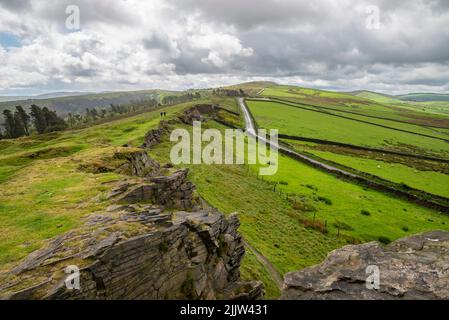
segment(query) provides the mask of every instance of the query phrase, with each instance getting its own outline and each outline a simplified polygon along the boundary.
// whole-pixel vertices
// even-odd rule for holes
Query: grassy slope
[[[7,109],[13,110],[16,105],[22,105],[27,111],[32,104],[34,104],[49,108],[58,112],[58,114],[65,117],[69,113],[74,113],[83,114],[86,108],[108,108],[112,104],[126,104],[132,101],[147,100],[153,99],[160,101],[166,94],[175,95],[182,94],[179,92],[156,90],[139,90],[141,91],[117,92],[112,92],[96,93],[77,95],[59,97],[44,99],[29,99],[14,101],[0,102],[0,113]],[[0,118],[0,123],[2,123],[4,119]]]
[[[409,93],[411,94],[402,95],[398,96],[399,99],[407,101],[419,101],[423,102],[428,101],[449,101],[449,94],[445,94],[425,93]]]
[[[449,176],[442,173],[431,171],[420,171],[405,165],[374,160],[345,155],[337,154],[331,152],[307,150],[310,152],[320,157],[361,171],[366,172],[397,183],[404,183],[414,188],[438,195],[449,197]]]
[[[5,140],[0,142],[0,225],[2,229],[0,236],[0,269],[5,268],[10,264],[19,260],[32,251],[41,246],[44,240],[65,232],[81,223],[80,217],[109,205],[102,196],[107,190],[106,182],[120,177],[112,173],[94,175],[81,172],[77,169],[80,163],[89,159],[96,159],[114,153],[114,148],[125,143],[140,144],[145,133],[159,123],[159,110],[129,118],[85,129],[24,138],[15,140]],[[170,114],[178,110],[183,106],[178,106],[165,109]]]
[[[333,176],[315,169],[284,156],[279,158],[279,169],[277,175],[267,178],[272,181],[281,181],[285,183],[279,187],[286,193],[296,194],[301,198],[309,199],[309,203],[315,207],[318,211],[308,213],[309,217],[315,216],[322,221],[328,220],[330,232],[338,232],[333,224],[338,221],[350,225],[353,229],[342,232],[365,241],[375,240],[381,237],[387,237],[391,240],[399,238],[411,233],[416,233],[427,230],[441,229],[449,230],[449,216],[427,209],[351,183],[340,180]],[[370,212],[370,216],[361,215],[362,210]],[[326,205],[326,199],[331,200]],[[402,229],[406,227],[406,232]]]
[[[449,127],[449,118],[441,112],[428,112],[430,108],[423,111],[424,107],[420,106],[418,107],[414,104],[398,100],[386,102],[385,96],[374,93],[370,94],[371,100],[360,96],[343,93],[318,90],[289,86],[273,86],[263,92],[263,96],[273,97],[277,97],[293,101],[334,108],[349,111],[356,112],[363,115],[368,115],[386,118],[396,120],[407,121],[411,123]]]
[[[278,129],[280,133],[292,135],[322,139],[369,147],[386,148],[425,154],[431,154],[438,157],[449,157],[449,144],[443,141],[379,127],[320,113],[309,111],[272,102],[261,102],[249,101],[248,105],[257,122],[261,127]]]
[[[365,91],[355,93],[356,96],[367,99],[384,104],[392,104],[402,108],[411,110],[448,116],[449,114],[449,99],[438,101],[438,99],[444,98],[448,98],[448,95],[432,95],[432,94],[421,96],[418,93],[415,97],[412,93],[412,95],[407,95],[394,97],[392,96],[387,96],[373,92]],[[409,96],[412,100],[407,100]],[[436,98],[437,100],[433,101],[431,100]],[[415,102],[413,98],[417,98]]]
[[[255,174],[255,167],[241,166],[198,165],[190,166],[190,176],[202,196],[211,204],[226,213],[239,212],[242,225],[240,229],[246,240],[266,256],[281,273],[295,270],[321,262],[328,252],[348,242],[342,235],[356,236],[366,241],[387,235],[391,240],[405,235],[431,229],[447,229],[448,224],[447,217],[340,180],[290,159],[281,157],[278,174],[272,180],[285,183],[281,187],[284,191],[303,196],[302,201],[306,201],[317,208],[317,219],[329,221],[330,234],[325,235],[312,229],[305,228],[299,220],[312,217],[313,213],[295,209],[285,196],[274,192],[270,183],[260,180]],[[157,111],[81,130],[0,142],[0,223],[3,232],[0,237],[0,269],[6,267],[40,246],[44,240],[63,233],[81,223],[80,218],[93,211],[103,209],[108,203],[102,196],[108,189],[104,183],[121,177],[114,174],[103,174],[93,175],[80,172],[76,169],[81,161],[98,158],[113,152],[115,147],[128,143],[139,145],[146,131],[159,123],[159,111]],[[242,268],[243,278],[263,280],[269,297],[277,297],[279,293],[268,273],[251,253],[247,253]],[[167,162],[171,143],[165,142],[152,150],[150,154],[161,161]],[[336,230],[333,224],[337,220],[351,225],[355,230],[342,231],[341,237],[336,237]],[[230,99],[216,100],[225,104],[235,111],[236,106]],[[168,109],[169,115],[186,106],[176,106]],[[332,205],[325,205],[317,196],[332,200]],[[371,216],[360,215],[362,208],[371,211]],[[210,123],[213,127],[223,129],[221,125]],[[405,225],[410,230],[404,231]]]
[[[305,215],[300,211],[293,209],[292,204],[277,193],[272,191],[272,185],[257,178],[256,174],[246,166],[240,165],[206,165],[190,165],[190,177],[196,185],[199,192],[211,205],[226,213],[238,212],[241,222],[240,230],[248,242],[269,259],[281,274],[315,264],[323,259],[329,251],[339,247],[345,243],[344,239],[333,236],[326,236],[316,231],[304,228],[298,220]],[[156,146],[150,154],[163,163],[169,161],[168,156],[172,143],[166,142]],[[263,279],[262,266],[253,263],[255,258],[251,256],[245,262],[242,270],[245,277],[251,277],[257,273]],[[274,282],[267,283],[270,288],[276,288]],[[221,125],[210,123],[216,128],[223,129]],[[274,293],[276,290],[269,289]]]
[[[375,92],[367,91],[361,91],[354,94],[355,96],[375,101],[381,103],[385,104],[390,103],[397,103],[401,102],[400,100],[392,96],[390,96],[379,94]]]

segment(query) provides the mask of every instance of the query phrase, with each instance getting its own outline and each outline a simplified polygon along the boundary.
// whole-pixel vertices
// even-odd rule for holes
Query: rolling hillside
[[[20,105],[27,109],[33,104],[48,108],[57,111],[61,116],[65,116],[69,113],[83,113],[86,108],[98,108],[107,107],[111,104],[126,104],[134,101],[149,100],[154,99],[158,101],[165,95],[178,95],[179,92],[156,90],[145,90],[141,91],[116,92],[85,94],[66,96],[58,97],[46,98],[46,96],[30,99],[4,102],[0,102],[0,113],[6,109],[13,109],[16,105]]]
[[[396,239],[428,230],[449,230],[449,216],[439,211],[353,181],[285,155],[279,155],[277,174],[265,177],[258,176],[258,168],[268,163],[263,157],[254,165],[183,164],[175,165],[175,169],[189,168],[189,178],[195,185],[200,196],[209,204],[226,214],[237,212],[241,223],[240,231],[249,245],[241,270],[245,280],[263,280],[269,298],[279,297],[279,289],[271,268],[281,275],[319,263],[332,251],[346,244],[361,243],[373,240],[388,243]],[[244,88],[254,94],[262,91],[265,100],[247,98],[246,102],[258,126],[290,135],[293,139],[284,138],[283,143],[300,153],[380,183],[433,200],[449,201],[449,154],[448,131],[427,126],[448,123],[449,119],[441,115],[433,115],[417,110],[413,112],[349,94],[278,85],[271,83],[251,83],[231,87],[235,89]],[[86,128],[0,141],[0,223],[4,231],[0,236],[0,274],[10,269],[49,240],[79,227],[91,213],[104,210],[112,204],[109,196],[112,186],[124,178],[121,174],[104,170],[104,166],[115,161],[113,155],[122,145],[140,147],[147,131],[157,128],[161,117],[159,109]],[[245,122],[235,98],[214,94],[210,91],[203,91],[201,100],[162,108],[174,127],[192,131],[192,126],[178,120],[181,113],[199,103],[219,104],[221,108],[215,117],[203,123],[203,129],[209,128],[224,132],[227,124],[243,128]],[[162,97],[165,91],[145,91],[134,93],[114,93],[50,99],[44,101],[65,101],[69,107],[82,108],[77,103],[95,104],[141,97]],[[166,132],[159,143],[147,150],[149,155],[162,164],[169,164],[172,145]],[[314,143],[300,138],[317,139]]]
[[[432,101],[449,101],[449,94],[445,94],[425,93],[411,93],[409,94],[396,96],[400,99],[404,101],[427,102]]]

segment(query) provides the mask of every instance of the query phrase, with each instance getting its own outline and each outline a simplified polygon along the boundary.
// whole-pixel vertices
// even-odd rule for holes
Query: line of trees
[[[0,138],[16,138],[28,135],[30,135],[32,128],[39,134],[63,130],[67,127],[66,122],[56,114],[56,112],[44,107],[42,108],[33,104],[30,110],[30,114],[27,113],[22,106],[16,106],[14,112],[10,110],[3,110],[4,122],[4,133],[0,134]]]
[[[104,119],[113,118],[117,116],[128,114],[132,114],[140,111],[152,109],[161,105],[157,100],[153,99],[148,99],[144,100],[132,100],[131,102],[122,105],[118,104],[112,104],[107,108],[86,108],[83,115],[77,114],[69,113],[67,118],[67,122],[70,127],[75,127],[80,125],[91,124],[99,120]]]
[[[4,128],[4,133],[0,132],[0,139],[5,138],[16,138],[28,135],[32,132],[36,132],[39,134],[63,130],[69,127],[73,128],[79,126],[92,124],[102,119],[112,118],[127,114],[131,114],[146,110],[153,109],[159,106],[172,105],[182,103],[201,98],[200,92],[189,92],[181,95],[165,95],[159,102],[154,98],[149,99],[133,100],[125,104],[111,104],[106,108],[86,108],[84,114],[78,114],[68,113],[66,119],[60,118],[55,111],[51,111],[46,107],[42,108],[33,104],[30,109],[30,114],[27,114],[22,106],[17,106],[14,111],[4,110],[3,115],[5,119]]]
[[[83,115],[69,113],[68,115],[67,122],[71,128],[81,125],[92,124],[99,120],[104,119],[113,118],[117,116],[128,114],[133,114],[145,110],[150,110],[161,106],[172,105],[186,102],[201,98],[201,94],[198,92],[190,92],[180,95],[165,95],[159,102],[155,99],[149,99],[133,100],[126,104],[112,104],[107,108],[86,108]]]
[[[247,96],[247,94],[241,89],[230,89],[216,88],[218,89],[213,89],[212,93],[215,95],[220,96],[230,97]]]
[[[170,105],[182,103],[190,101],[194,99],[200,99],[202,95],[198,92],[192,93],[193,92],[188,92],[188,93],[181,95],[168,95],[163,97],[161,101],[162,105]]]

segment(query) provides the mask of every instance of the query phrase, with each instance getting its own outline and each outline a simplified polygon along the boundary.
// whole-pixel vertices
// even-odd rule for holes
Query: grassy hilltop
[[[404,236],[428,230],[449,230],[449,215],[444,214],[337,177],[285,156],[280,156],[277,175],[263,178],[257,175],[259,165],[190,165],[190,178],[206,201],[226,214],[238,211],[241,222],[240,230],[246,241],[268,260],[281,275],[321,262],[329,252],[346,244],[376,240],[386,243]],[[442,113],[423,111],[414,105],[385,96],[380,100],[370,95],[357,95],[277,85],[273,83],[256,82],[227,88],[245,90],[249,95],[270,98],[272,101],[248,100],[247,104],[259,127],[279,129],[280,134],[325,140],[329,143],[310,142],[298,140],[284,140],[291,148],[319,159],[434,195],[449,198],[449,163],[423,159],[419,156],[449,159],[449,118]],[[110,183],[124,178],[116,173],[90,173],[79,169],[82,164],[104,161],[123,145],[140,146],[146,132],[159,124],[161,111],[166,111],[169,119],[175,118],[179,112],[197,103],[211,103],[218,104],[231,112],[220,112],[221,118],[236,126],[244,126],[239,108],[234,97],[214,95],[211,90],[205,91],[201,100],[173,106],[81,129],[0,141],[0,273],[10,269],[30,253],[42,246],[45,241],[79,226],[88,213],[106,208],[110,203],[106,196],[110,189]],[[279,291],[270,271],[249,248],[242,269],[243,278],[263,280],[269,298],[278,297]],[[172,145],[167,136],[165,141],[151,149],[150,156],[163,163],[167,163]],[[203,127],[224,130],[225,125],[209,120]],[[380,151],[367,151],[356,147],[374,148]],[[403,157],[386,151],[406,153]],[[347,143],[343,147],[332,142]],[[190,130],[187,125],[178,125]]]

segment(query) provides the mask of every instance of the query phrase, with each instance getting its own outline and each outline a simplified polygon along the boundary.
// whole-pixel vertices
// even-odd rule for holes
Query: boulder
[[[398,240],[387,246],[374,242],[358,245],[350,245],[331,252],[322,264],[299,271],[286,274],[281,299],[295,300],[314,299],[379,299],[383,300],[400,299],[449,299],[449,232],[434,231]]]

